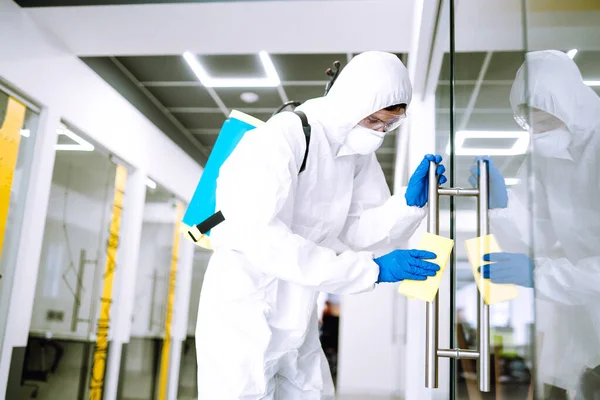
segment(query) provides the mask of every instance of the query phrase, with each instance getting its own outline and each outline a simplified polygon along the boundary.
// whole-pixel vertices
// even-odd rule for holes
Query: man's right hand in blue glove
[[[474,158],[475,164],[471,168],[471,175],[468,180],[470,184],[476,187],[478,182],[478,178],[480,171],[477,162],[480,160],[484,160],[488,162],[489,180],[489,195],[488,204],[490,209],[503,208],[507,208],[508,198],[508,194],[504,178],[498,168],[495,166],[490,157],[484,156]]]
[[[443,175],[445,171],[445,167],[440,164],[443,158],[439,155],[435,155],[427,154],[424,158],[410,178],[405,194],[405,198],[408,206],[415,206],[421,208],[428,202],[429,166],[431,161],[441,165],[437,166],[436,173],[439,184],[444,184],[448,179]]]
[[[438,265],[424,260],[437,258],[436,254],[428,251],[418,250],[396,250],[374,260],[379,266],[380,270],[379,274],[378,283],[387,282],[398,282],[407,279],[421,281],[425,280],[430,276],[434,276],[440,268]]]

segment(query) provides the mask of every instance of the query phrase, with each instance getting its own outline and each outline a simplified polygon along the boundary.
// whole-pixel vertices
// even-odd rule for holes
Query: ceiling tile
[[[233,88],[219,88],[215,90],[220,98],[221,98],[227,107],[232,108],[273,108],[273,111],[283,103],[281,98],[276,88],[249,88],[245,89]],[[259,97],[258,101],[254,103],[245,103],[240,97],[243,92],[251,92],[257,94]]]
[[[456,80],[477,80],[486,52],[478,52],[476,53],[456,53],[454,59],[454,71]],[[450,80],[450,73],[449,54],[445,52],[440,74],[440,80]]]
[[[193,87],[146,87],[165,107],[218,107],[204,86],[195,86]]]
[[[196,56],[211,77],[218,78],[262,78],[266,76],[260,57],[256,54],[251,54],[247,55],[202,55]]]
[[[275,54],[271,56],[274,64],[280,76],[281,80],[286,81],[327,81],[328,77],[324,72],[331,67],[334,61],[340,61],[343,67],[347,62],[347,54],[342,54]]]
[[[486,80],[507,80],[511,81],[515,78],[517,71],[524,62],[524,52],[495,52],[493,55],[484,78]]]
[[[473,113],[465,129],[470,130],[502,130],[517,131],[521,130],[517,123],[514,120],[512,111],[504,114]]]
[[[377,153],[376,155],[379,162],[382,163],[394,163],[395,161],[395,154],[393,153],[387,153],[383,154]]]
[[[600,64],[600,51],[579,51],[575,57],[574,60],[578,66],[584,79],[589,80],[600,80],[600,72],[598,68]]]
[[[134,57],[116,57],[139,81],[197,81],[197,79],[181,56],[136,56]]]
[[[396,147],[396,135],[392,134],[387,134],[384,138],[384,139],[383,143],[381,147],[384,148],[390,148],[395,149]]]
[[[320,86],[285,86],[284,88],[289,99],[304,102],[307,100],[323,96],[325,88],[319,85]]]
[[[455,107],[458,108],[466,108],[469,102],[470,98],[475,86],[473,85],[455,85],[454,99]],[[436,109],[450,109],[450,85],[445,84],[441,84],[437,86],[436,95]]]
[[[509,97],[510,95],[511,85],[494,85],[482,84],[480,90],[475,107],[478,108],[491,108],[511,110]]]
[[[181,121],[186,128],[191,129],[219,129],[222,125],[226,118],[223,113],[173,113],[174,116]]]

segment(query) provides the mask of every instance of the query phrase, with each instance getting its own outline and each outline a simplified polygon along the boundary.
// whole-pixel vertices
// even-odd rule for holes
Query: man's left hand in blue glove
[[[499,252],[497,253],[490,253],[483,256],[484,261],[492,262],[492,264],[487,264],[479,267],[478,271],[483,274],[483,278],[490,279],[494,283],[502,284],[511,283],[525,287],[533,288],[533,261],[527,255],[520,253],[513,253]]]

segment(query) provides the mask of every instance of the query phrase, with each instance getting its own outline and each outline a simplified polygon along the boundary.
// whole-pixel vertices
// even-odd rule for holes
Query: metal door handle
[[[432,302],[426,304],[426,333],[425,384],[426,388],[438,388],[438,357],[459,358],[478,359],[478,378],[480,392],[490,392],[490,340],[489,323],[490,319],[489,306],[485,302],[478,290],[478,301],[477,350],[459,349],[438,349],[438,324],[439,298],[437,294]],[[439,188],[436,174],[437,164],[430,161],[429,170],[429,196],[428,233],[439,234],[439,195],[460,196],[472,196],[477,197],[478,226],[477,231],[479,237],[489,235],[488,204],[488,165],[486,160],[478,160],[479,172],[478,189],[446,188]]]

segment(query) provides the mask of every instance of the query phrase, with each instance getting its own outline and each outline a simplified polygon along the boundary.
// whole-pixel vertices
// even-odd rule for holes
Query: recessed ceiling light
[[[529,133],[521,131],[457,131],[455,137],[455,155],[462,156],[477,156],[481,155],[498,156],[505,156],[525,154],[527,150],[529,142]],[[491,148],[471,147],[465,148],[464,144],[467,139],[516,139],[513,145],[509,148]],[[448,155],[450,151],[450,142],[445,149]]]
[[[22,129],[21,128],[20,133],[23,137],[29,138],[30,136],[30,130],[28,129]]]
[[[146,185],[151,189],[156,189],[157,185],[152,179],[148,178],[146,180]]]
[[[570,50],[565,54],[567,54],[569,58],[574,59],[574,58],[578,52],[578,50],[576,49],[572,49]]]
[[[259,95],[253,92],[245,92],[240,95],[241,100],[245,102],[246,103],[252,104],[257,102],[259,99]]]
[[[55,144],[55,151],[94,151],[94,146],[76,134],[65,127],[57,129],[58,135],[64,135],[68,137],[77,144]]]
[[[513,186],[519,184],[521,180],[518,178],[505,178],[505,184],[508,186]]]
[[[600,86],[600,80],[588,80],[583,82],[588,86],[592,87],[596,87]]]
[[[222,88],[231,87],[235,88],[266,87],[275,87],[279,86],[281,82],[277,72],[268,53],[261,51],[259,55],[267,77],[261,78],[215,78],[210,76],[201,64],[196,56],[188,51],[183,54],[183,57],[198,79],[205,87]]]

